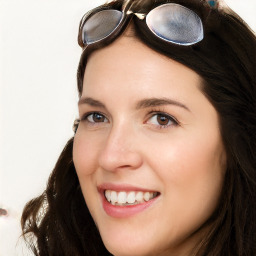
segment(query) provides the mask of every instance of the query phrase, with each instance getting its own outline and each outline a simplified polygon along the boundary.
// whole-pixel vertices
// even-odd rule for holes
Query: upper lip
[[[98,186],[97,187],[99,191],[111,190],[119,192],[122,191],[134,191],[151,192],[159,192],[155,190],[154,189],[138,187],[133,185],[127,184],[123,184],[107,183],[103,183]]]

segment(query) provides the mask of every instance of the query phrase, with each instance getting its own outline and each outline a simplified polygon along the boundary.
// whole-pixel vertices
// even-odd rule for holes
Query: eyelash
[[[172,116],[168,114],[163,111],[159,110],[155,110],[153,111],[152,111],[148,114],[149,116],[146,121],[145,124],[150,124],[149,120],[155,117],[160,116],[167,118],[168,122],[168,124],[164,125],[158,124],[151,124],[152,125],[156,128],[159,129],[164,129],[168,128],[172,126],[178,126],[179,124],[179,122]],[[107,123],[105,121],[103,122],[97,122],[89,121],[88,119],[91,115],[93,119],[93,115],[98,115],[108,121],[108,119],[103,113],[99,112],[88,112],[82,116],[81,121],[85,121],[90,125],[98,125],[103,123]],[[170,121],[171,123],[170,125],[169,123]]]
[[[168,122],[168,124],[164,125],[158,124],[151,124],[153,125],[158,129],[165,129],[169,128],[173,126],[178,126],[179,124],[179,123],[176,118],[175,118],[169,114],[168,114],[161,110],[157,110],[153,111],[149,113],[150,117],[147,119],[146,123],[148,123],[150,119],[154,118],[155,116],[157,119],[157,116],[161,116],[167,118]],[[169,122],[170,122],[172,123],[169,124]]]
[[[104,122],[93,122],[88,120],[88,119],[91,115],[93,119],[93,115],[97,115],[101,116],[105,119],[108,120],[105,116],[105,115],[99,112],[89,112],[85,114],[84,114],[81,119],[81,121],[85,121],[91,125],[96,125],[100,123],[106,123]]]

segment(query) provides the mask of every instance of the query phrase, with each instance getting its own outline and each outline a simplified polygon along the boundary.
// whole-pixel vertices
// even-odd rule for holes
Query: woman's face
[[[189,251],[204,234],[197,231],[211,215],[216,208],[221,190],[225,171],[225,153],[220,134],[217,112],[200,90],[202,80],[194,71],[154,51],[135,39],[122,36],[109,46],[96,51],[90,57],[85,72],[82,96],[79,103],[80,124],[75,137],[73,153],[74,163],[86,203],[98,228],[106,248],[115,256],[172,255],[189,255]]]

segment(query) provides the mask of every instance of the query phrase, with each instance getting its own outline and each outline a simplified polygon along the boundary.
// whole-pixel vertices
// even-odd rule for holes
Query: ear
[[[73,125],[73,130],[75,134],[77,130],[80,122],[80,119],[75,119]]]

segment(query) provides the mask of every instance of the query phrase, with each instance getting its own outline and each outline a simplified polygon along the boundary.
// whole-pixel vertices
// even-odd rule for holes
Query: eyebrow
[[[89,97],[84,97],[86,98],[82,98],[78,101],[78,105],[85,104],[86,104],[96,107],[106,108],[104,104],[103,103],[99,101]]]
[[[167,98],[147,98],[149,99],[144,99],[140,101],[136,104],[136,109],[140,109],[145,108],[154,107],[166,105],[172,105],[180,107],[188,111],[190,111],[190,109],[185,105],[175,100]],[[106,109],[105,105],[101,102],[90,97],[84,97],[86,98],[82,98],[78,101],[78,105],[87,104],[91,106],[96,107],[104,108]]]
[[[183,108],[188,111],[190,111],[190,109],[185,105],[175,100],[167,98],[148,98],[150,99],[145,99],[138,102],[136,108],[138,109],[152,107],[167,105],[172,105],[177,106]]]

